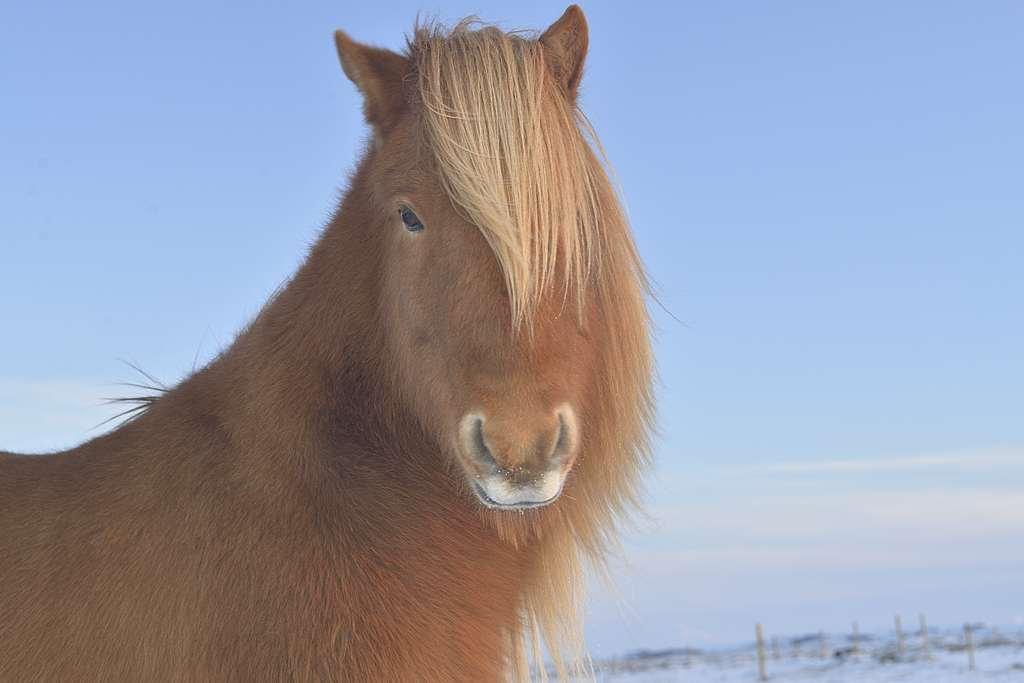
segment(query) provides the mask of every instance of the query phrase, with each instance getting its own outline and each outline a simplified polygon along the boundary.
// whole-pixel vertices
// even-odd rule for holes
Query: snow
[[[782,683],[808,681],[826,683],[859,682],[948,683],[966,681],[1024,681],[1024,636],[1004,637],[995,629],[979,627],[974,631],[975,655],[975,671],[970,671],[962,630],[930,631],[928,651],[924,651],[919,635],[906,635],[904,654],[899,654],[894,636],[863,636],[859,652],[854,652],[846,637],[828,636],[826,641],[832,643],[823,659],[817,636],[789,639],[784,642],[775,657],[769,643],[765,648],[767,680]],[[595,662],[595,680],[604,683],[653,683],[710,682],[733,683],[758,681],[756,651],[753,644],[718,650],[676,650],[634,653],[618,659]]]

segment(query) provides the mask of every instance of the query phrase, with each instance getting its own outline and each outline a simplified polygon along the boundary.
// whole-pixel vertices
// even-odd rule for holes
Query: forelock
[[[496,256],[504,276],[510,300],[514,328],[529,322],[541,296],[555,282],[562,284],[565,296],[574,291],[580,311],[585,286],[600,257],[598,221],[609,181],[587,140],[596,140],[588,124],[550,74],[543,45],[527,34],[506,32],[467,19],[449,30],[437,25],[418,26],[409,47],[416,68],[426,140],[436,160],[442,185],[453,202],[482,232]]]

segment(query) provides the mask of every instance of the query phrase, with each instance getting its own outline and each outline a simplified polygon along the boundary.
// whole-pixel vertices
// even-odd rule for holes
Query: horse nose
[[[463,430],[464,450],[486,471],[493,469],[501,471],[510,477],[527,478],[533,473],[549,470],[563,465],[570,456],[575,439],[575,427],[570,408],[563,407],[553,412],[550,418],[531,428],[516,424],[507,425],[478,413],[467,416]]]
[[[547,503],[557,497],[574,458],[578,439],[575,417],[571,407],[564,405],[546,415],[530,421],[522,419],[504,420],[499,416],[489,416],[482,413],[470,413],[463,418],[460,427],[460,449],[468,462],[467,469],[477,495],[484,503],[494,507],[520,507]]]

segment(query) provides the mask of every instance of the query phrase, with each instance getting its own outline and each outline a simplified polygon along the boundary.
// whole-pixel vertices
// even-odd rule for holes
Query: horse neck
[[[218,362],[217,376],[227,427],[235,439],[261,451],[274,450],[296,454],[321,448],[351,432],[364,433],[389,429],[388,414],[397,410],[386,387],[384,363],[378,354],[383,347],[381,327],[376,312],[379,254],[373,240],[358,239],[371,219],[364,199],[364,174],[358,172],[350,192],[295,276],[266,304],[257,317]]]

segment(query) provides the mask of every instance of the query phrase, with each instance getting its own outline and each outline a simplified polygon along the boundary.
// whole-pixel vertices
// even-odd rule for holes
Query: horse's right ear
[[[410,70],[409,60],[401,55],[386,49],[372,47],[356,42],[339,29],[334,35],[335,42],[343,71],[362,93],[364,100],[364,112],[367,122],[373,126],[379,135],[395,124],[406,104],[403,88],[404,79]]]

